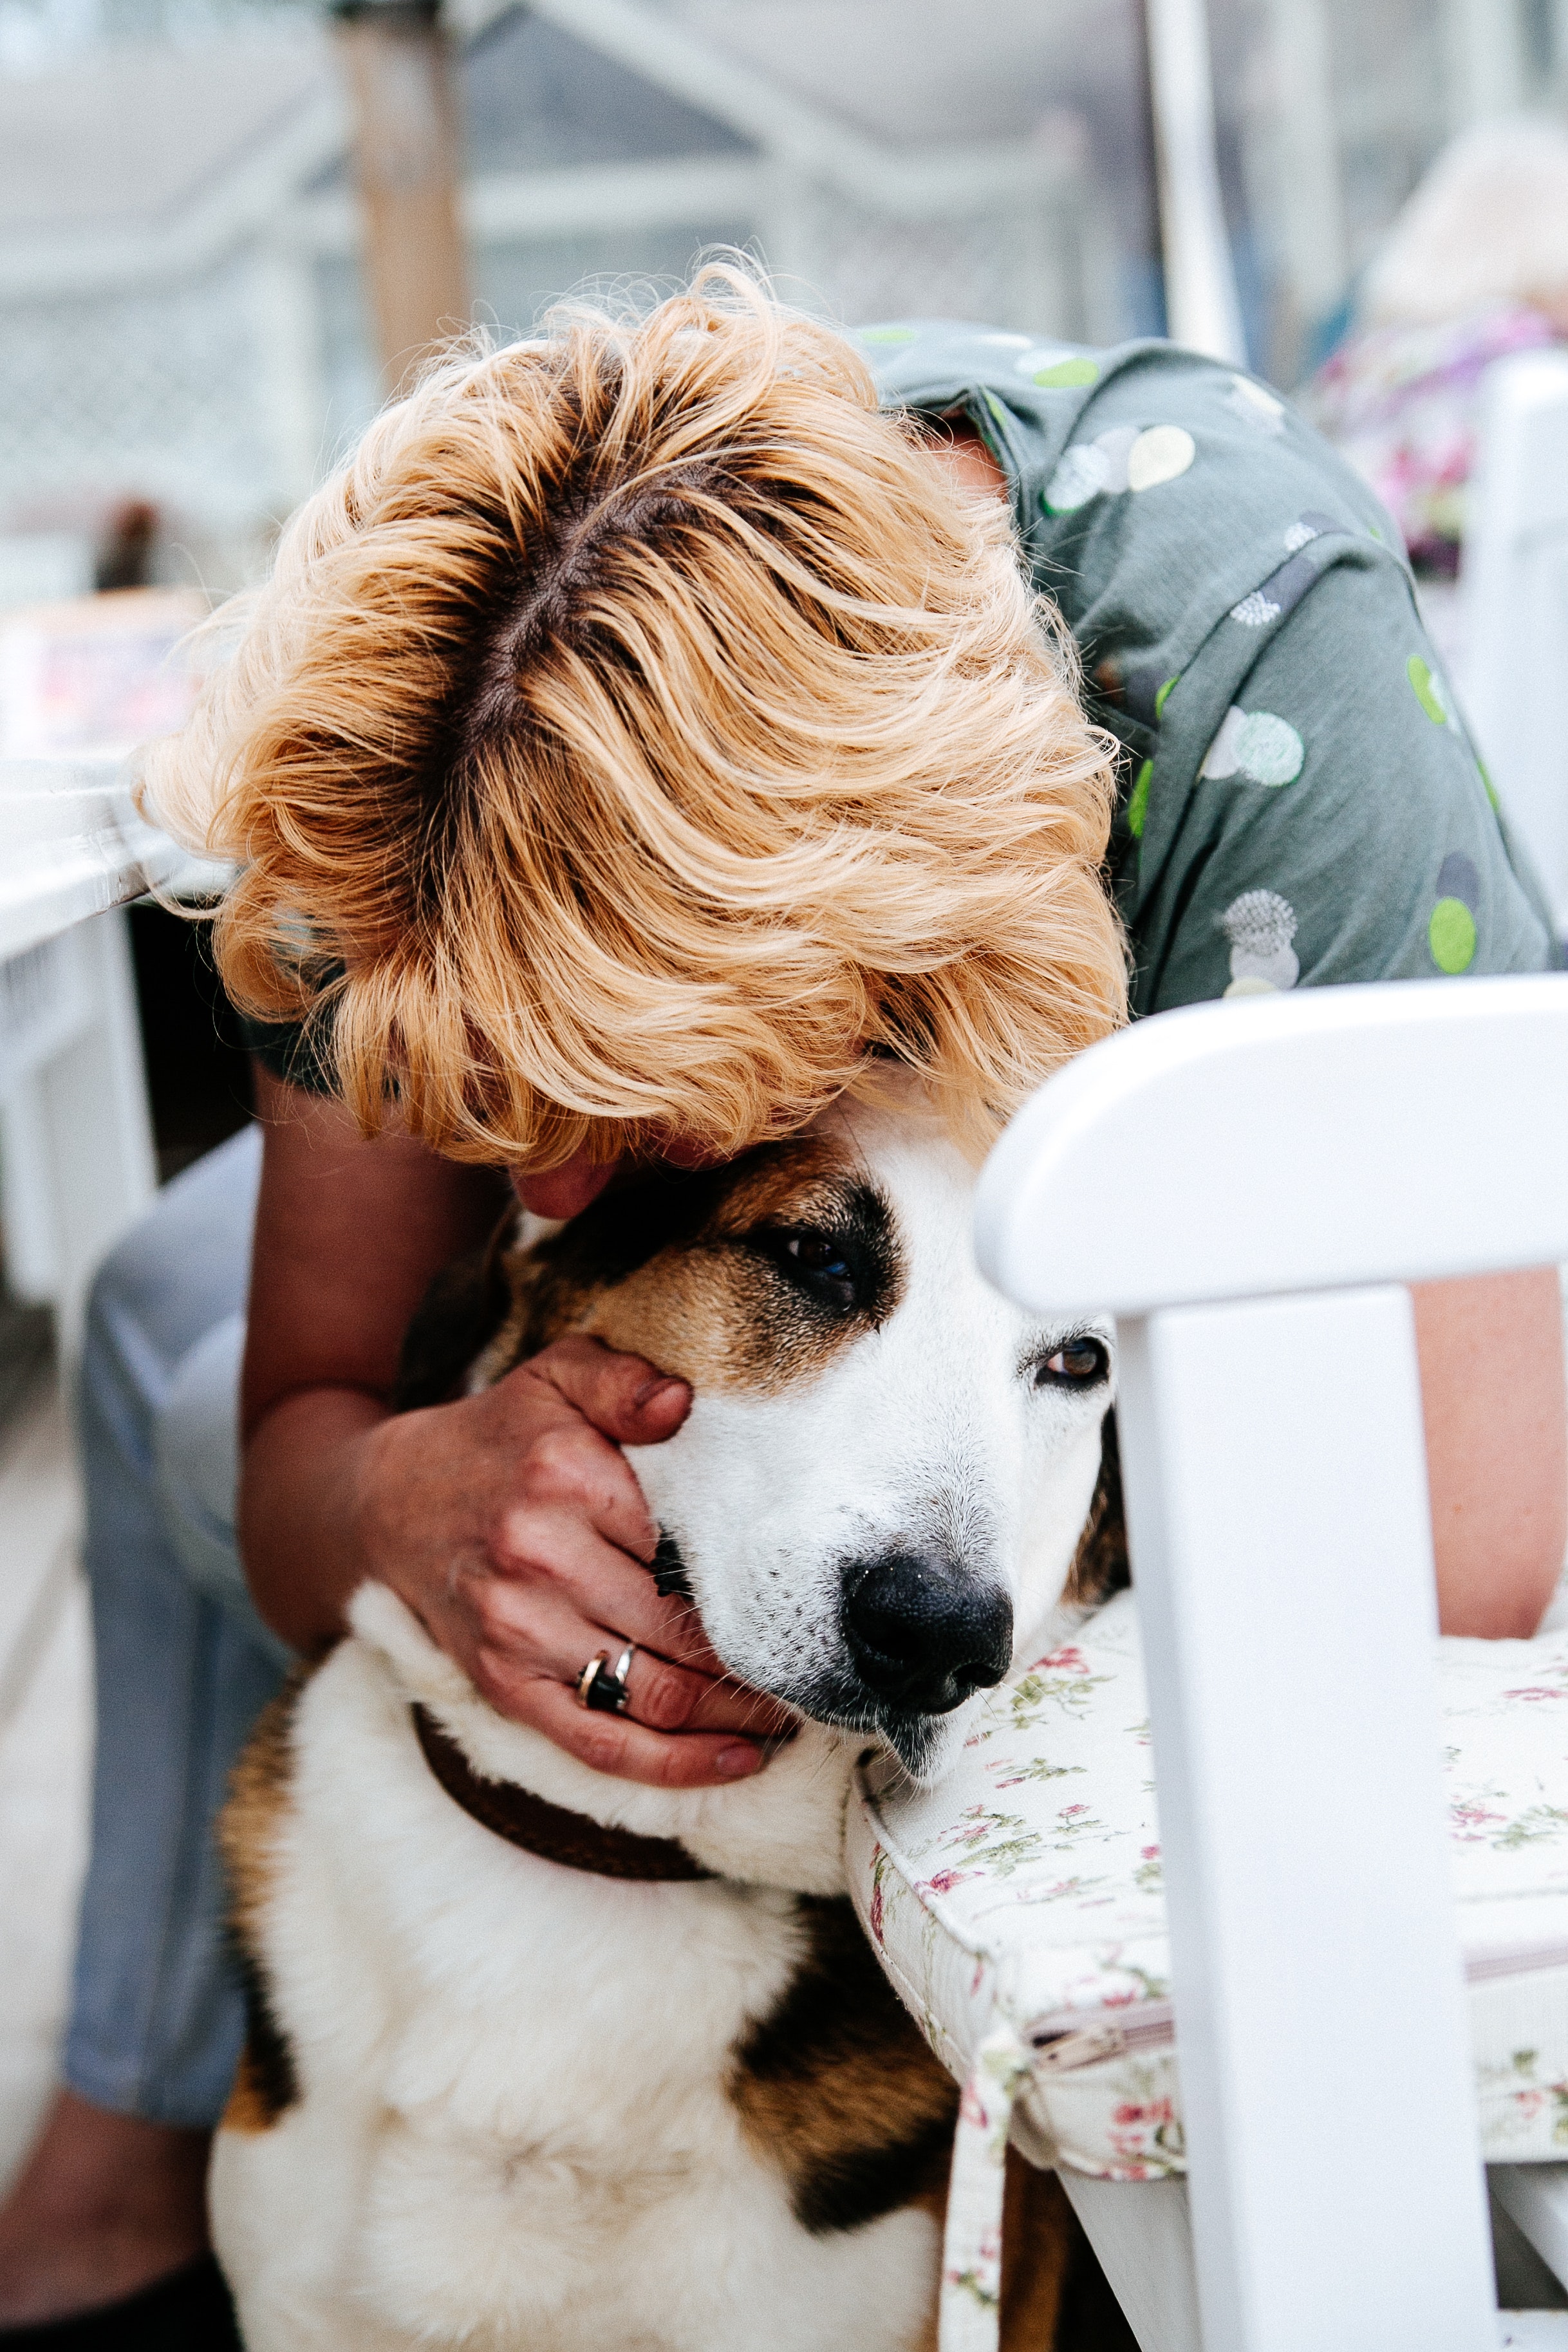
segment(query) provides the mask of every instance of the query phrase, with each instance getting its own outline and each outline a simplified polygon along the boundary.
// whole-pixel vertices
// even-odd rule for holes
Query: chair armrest
[[[1191,1008],[1152,1018],[1092,1048],[1051,1080],[1015,1119],[988,1161],[978,1190],[976,1239],[982,1269],[1005,1293],[1039,1310],[1142,1315],[1163,1307],[1398,1280],[1423,1280],[1560,1262],[1568,1253],[1568,974],[1316,990]]]

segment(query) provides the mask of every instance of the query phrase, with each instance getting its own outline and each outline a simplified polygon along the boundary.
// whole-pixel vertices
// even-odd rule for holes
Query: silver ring
[[[626,1676],[637,1645],[628,1642],[611,1669],[607,1652],[601,1652],[587,1663],[577,1680],[575,1687],[578,1702],[587,1709],[624,1714],[630,1701]]]

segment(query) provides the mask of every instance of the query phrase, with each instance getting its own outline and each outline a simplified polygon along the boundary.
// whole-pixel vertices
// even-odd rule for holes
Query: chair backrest
[[[1477,463],[1470,483],[1461,586],[1462,675],[1466,710],[1509,817],[1523,839],[1544,880],[1562,935],[1568,928],[1568,740],[1559,719],[1562,682],[1568,674],[1568,350],[1516,354],[1489,369],[1483,387]]]
[[[1568,977],[1325,991],[1195,1008],[1143,1023],[1082,1056],[1026,1107],[986,1167],[977,1213],[981,1261],[1002,1289],[1041,1311],[1114,1308],[1121,1349],[1121,1424],[1134,1577],[1148,1668],[1205,2352],[1345,2352],[1391,2345],[1468,2352],[1497,2339],[1460,1968],[1444,1832],[1434,1671],[1436,1612],[1416,1357],[1406,1282],[1568,1258]]]

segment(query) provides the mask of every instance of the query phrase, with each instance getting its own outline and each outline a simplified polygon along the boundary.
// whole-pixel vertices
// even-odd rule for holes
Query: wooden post
[[[433,347],[468,324],[468,280],[459,215],[458,120],[447,38],[439,19],[438,0],[339,0],[338,37],[353,99],[356,172],[364,208],[368,277],[383,369],[391,389],[403,393]]]
[[[1238,367],[1247,360],[1219,181],[1205,0],[1145,0],[1149,73],[1153,117],[1168,333],[1173,340]]]

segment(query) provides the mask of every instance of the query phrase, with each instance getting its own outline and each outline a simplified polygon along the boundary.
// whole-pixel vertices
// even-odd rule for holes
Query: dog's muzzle
[[[994,1686],[1009,1669],[1013,1637],[1013,1605],[1005,1591],[938,1554],[907,1550],[850,1566],[844,1579],[844,1624],[847,1647],[858,1678],[877,1698],[904,1713],[933,1715],[949,1713],[979,1688]]]

